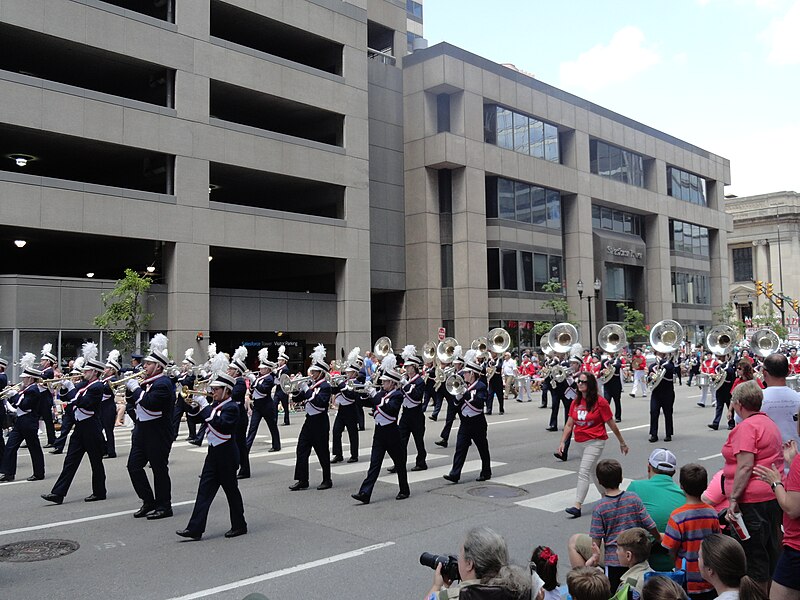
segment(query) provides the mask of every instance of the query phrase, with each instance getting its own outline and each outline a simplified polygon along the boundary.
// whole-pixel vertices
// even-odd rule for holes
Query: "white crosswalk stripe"
[[[511,486],[520,486],[527,485],[560,477],[573,474],[575,472],[559,469],[543,467],[532,469],[494,478],[491,480],[492,482]]]
[[[408,480],[410,484],[436,479],[440,479],[451,470],[451,466],[447,466],[431,468],[425,471],[411,472],[408,473]],[[481,467],[481,460],[472,460],[466,461],[462,469],[462,477],[464,473],[480,471]],[[390,475],[383,477],[379,477],[378,481],[386,483],[396,484],[397,480],[396,475]],[[490,461],[491,468],[505,465],[507,463]]]
[[[569,489],[551,493],[521,501],[515,502],[515,505],[527,508],[542,510],[553,513],[562,512],[567,506],[572,506],[575,500],[575,487]],[[599,500],[601,496],[594,486],[590,486],[584,505]],[[629,479],[624,479],[621,488],[626,489],[631,480]]]

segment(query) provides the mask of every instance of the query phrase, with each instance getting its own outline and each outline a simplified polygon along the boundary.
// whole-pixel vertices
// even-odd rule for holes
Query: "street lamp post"
[[[594,296],[585,296],[588,304],[589,328],[589,342],[588,347],[591,353],[594,343],[592,321],[592,301],[595,297],[599,297],[599,293],[601,289],[601,281],[597,277],[594,282],[593,287],[595,294]],[[576,285],[580,300],[583,300],[584,285],[581,279],[579,279]]]

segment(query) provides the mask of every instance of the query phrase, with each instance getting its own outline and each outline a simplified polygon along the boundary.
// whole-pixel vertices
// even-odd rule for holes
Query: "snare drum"
[[[706,373],[699,373],[697,376],[697,381],[699,386],[703,387],[709,385],[710,385],[711,382],[710,375]]]
[[[795,376],[790,376],[786,378],[786,386],[795,391],[800,391],[800,377],[793,375]]]

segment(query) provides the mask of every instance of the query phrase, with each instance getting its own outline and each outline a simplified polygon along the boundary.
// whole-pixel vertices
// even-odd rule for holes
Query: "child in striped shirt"
[[[661,544],[668,550],[675,561],[676,567],[680,568],[682,559],[686,559],[687,590],[691,600],[710,600],[716,596],[713,586],[704,580],[700,572],[698,561],[699,551],[702,542],[707,536],[720,531],[718,515],[715,509],[702,502],[701,496],[707,487],[708,476],[705,468],[698,464],[687,464],[680,469],[680,485],[686,495],[687,503],[671,513]]]

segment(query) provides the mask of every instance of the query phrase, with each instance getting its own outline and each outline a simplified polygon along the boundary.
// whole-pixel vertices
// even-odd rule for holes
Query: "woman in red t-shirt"
[[[604,491],[596,482],[595,467],[601,456],[607,439],[606,424],[610,427],[620,444],[621,453],[628,454],[628,448],[615,421],[609,403],[598,394],[597,380],[592,373],[581,372],[577,377],[578,395],[571,404],[568,419],[563,431],[561,443],[555,456],[562,459],[567,441],[573,432],[576,442],[582,444],[584,448],[578,474],[575,505],[564,510],[574,518],[581,517],[581,508],[588,492],[590,478],[602,495]]]

